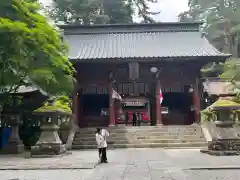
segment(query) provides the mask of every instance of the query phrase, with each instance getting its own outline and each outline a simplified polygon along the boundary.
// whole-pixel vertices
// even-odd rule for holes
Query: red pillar
[[[198,79],[196,79],[196,82],[194,90],[193,99],[194,97],[193,101],[194,103],[195,117],[195,121],[197,124],[200,120],[200,99],[199,95],[200,97],[199,91],[198,84],[199,86],[198,81]]]
[[[161,111],[160,96],[160,87],[161,89],[160,84],[160,80],[156,80],[156,95],[155,93],[156,97],[156,125],[161,125],[162,123],[162,116]]]
[[[77,89],[76,86],[72,94],[72,109],[73,121],[73,125],[74,125],[78,126],[78,122],[77,111]]]
[[[108,87],[109,91],[109,126],[113,126],[115,125],[115,121],[114,106],[114,99],[112,98],[113,92],[113,87],[112,82],[109,82],[109,89]]]
[[[80,89],[77,94],[77,110],[78,114],[77,112],[78,119],[79,127],[84,128],[86,125],[85,120],[83,116],[83,108],[81,104],[81,101],[82,89]]]

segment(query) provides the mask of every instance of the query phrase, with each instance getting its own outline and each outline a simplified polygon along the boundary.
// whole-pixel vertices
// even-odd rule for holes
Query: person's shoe
[[[108,161],[104,161],[103,163],[108,163]]]

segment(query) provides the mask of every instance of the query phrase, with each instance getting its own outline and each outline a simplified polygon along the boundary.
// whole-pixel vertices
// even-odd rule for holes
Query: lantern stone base
[[[206,153],[212,155],[221,156],[225,156],[240,155],[240,139],[217,139],[219,140],[214,140],[208,143],[208,149],[206,150],[201,150],[202,153]]]
[[[10,139],[5,146],[1,149],[0,154],[19,154],[24,152],[24,146],[21,140],[12,140]]]
[[[31,156],[38,155],[59,155],[65,153],[67,150],[66,145],[63,144],[59,137],[58,132],[59,126],[58,126],[54,124],[47,124],[41,126],[42,132],[41,136],[40,136],[39,140],[36,144],[36,145],[31,147]]]
[[[38,155],[59,155],[65,153],[66,153],[67,147],[66,149],[66,145],[60,144],[48,143],[44,143],[46,144],[39,144],[32,147],[31,152],[31,156]]]
[[[8,141],[7,140],[7,144],[1,149],[0,154],[16,154],[23,153],[24,151],[24,146],[21,140],[20,139],[18,131],[18,119],[13,119],[14,123],[11,123],[11,128],[12,130],[11,135]]]
[[[208,131],[210,137],[211,137],[208,141],[208,148],[204,150],[201,150],[202,153],[206,153],[212,155],[221,156],[240,155],[240,145],[239,126],[235,125],[231,122],[215,122],[213,123],[206,123],[205,126]]]
[[[236,156],[240,155],[240,152],[236,151],[221,151],[207,150],[201,150],[202,153],[204,153],[215,156]]]

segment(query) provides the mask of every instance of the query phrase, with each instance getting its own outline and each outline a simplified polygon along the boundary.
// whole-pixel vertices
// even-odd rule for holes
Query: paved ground
[[[10,159],[4,156],[0,157],[0,169],[11,169],[9,170],[0,170],[0,180],[7,180],[15,179],[24,180],[239,180],[240,174],[240,156],[222,157],[217,157],[199,153],[199,150],[174,150],[152,149],[121,149],[117,150],[108,151],[109,164],[102,164],[93,169],[76,169],[79,168],[91,168],[95,164],[97,157],[97,153],[94,151],[74,151],[73,154],[61,157],[40,159],[24,159],[20,157],[13,157]],[[200,168],[221,168],[223,169],[203,170]],[[12,170],[15,169],[28,169],[32,167],[37,170]],[[188,169],[190,168],[197,168],[194,170]]]

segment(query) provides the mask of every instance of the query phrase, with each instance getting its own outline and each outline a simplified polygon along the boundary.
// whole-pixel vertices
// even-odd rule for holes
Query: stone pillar
[[[32,156],[37,155],[57,155],[65,153],[67,148],[66,149],[66,145],[63,145],[58,133],[59,127],[57,121],[58,123],[58,119],[59,115],[57,112],[53,112],[51,113],[46,113],[48,119],[45,119],[41,126],[42,133],[38,141],[35,145],[31,147],[31,154]]]
[[[156,97],[156,125],[161,125],[162,123],[162,117],[161,110],[160,95],[160,87],[161,89],[160,84],[160,80],[157,79],[156,82],[156,89],[155,93]]]
[[[20,116],[10,115],[9,117],[5,117],[5,118],[9,118],[8,121],[9,121],[8,123],[11,127],[12,130],[10,138],[7,143],[3,148],[1,151],[1,153],[6,154],[16,154],[24,152],[24,146],[21,140],[20,141],[19,132]]]
[[[115,120],[114,105],[114,99],[112,98],[113,92],[113,86],[112,81],[109,81],[109,85],[108,89],[109,93],[109,126],[114,126],[115,124]]]

